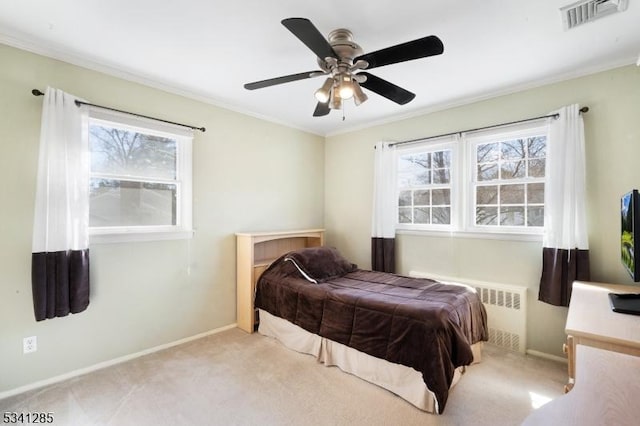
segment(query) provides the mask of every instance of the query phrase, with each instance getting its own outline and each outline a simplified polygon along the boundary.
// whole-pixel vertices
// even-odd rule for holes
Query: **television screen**
[[[638,218],[640,214],[638,201],[639,197],[638,190],[635,189],[622,196],[621,203],[621,259],[623,264],[635,282],[640,281],[640,277],[637,259],[635,255],[638,242],[640,240],[639,233],[640,222]]]

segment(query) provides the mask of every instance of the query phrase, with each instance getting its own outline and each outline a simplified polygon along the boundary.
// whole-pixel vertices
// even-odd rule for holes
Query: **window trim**
[[[193,131],[182,127],[140,117],[135,117],[127,114],[90,107],[89,112],[89,117],[87,125],[87,144],[88,142],[88,127],[95,123],[157,136],[170,138],[176,140],[176,179],[166,181],[176,185],[178,201],[176,211],[176,225],[140,226],[89,227],[89,233],[90,243],[109,243],[164,240],[187,239],[193,237],[192,216],[192,153]],[[159,181],[164,179],[146,179],[138,177],[131,177],[131,180],[147,182]],[[101,174],[90,173],[91,177]]]

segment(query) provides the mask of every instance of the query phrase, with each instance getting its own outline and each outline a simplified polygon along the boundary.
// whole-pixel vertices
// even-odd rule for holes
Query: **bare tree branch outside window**
[[[451,199],[450,195],[451,169],[451,150],[446,150],[401,155],[399,160],[398,167],[398,184],[400,188],[398,204],[398,223],[431,224],[438,224],[447,225],[451,223]]]
[[[479,225],[502,226],[530,226],[541,227],[544,223],[544,182],[526,183],[544,178],[545,172],[546,136],[535,136],[526,138],[484,143],[476,145],[476,217],[475,223]]]

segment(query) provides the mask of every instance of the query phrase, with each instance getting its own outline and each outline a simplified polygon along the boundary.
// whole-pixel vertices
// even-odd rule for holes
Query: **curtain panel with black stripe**
[[[33,233],[32,256],[32,290],[35,317],[37,321],[85,311],[89,304],[89,256],[88,233],[89,211],[89,175],[90,163],[88,141],[88,113],[84,107],[79,107],[75,104],[76,98],[58,89],[47,88],[43,103]]]
[[[371,270],[395,273],[395,226],[397,214],[396,185],[395,187],[396,153],[395,147],[385,142],[380,142],[375,145],[374,164],[374,182],[371,249]]]
[[[590,271],[586,213],[586,180],[584,124],[578,105],[574,104],[557,110],[558,118],[550,123],[547,153],[545,193],[545,212],[542,260],[543,264],[539,292],[539,300],[556,306],[568,306],[570,301],[573,281],[577,280],[586,281],[590,280]]]

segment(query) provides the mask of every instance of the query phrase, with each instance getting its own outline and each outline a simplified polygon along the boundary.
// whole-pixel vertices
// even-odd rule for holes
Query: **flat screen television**
[[[621,197],[621,257],[622,263],[629,273],[635,282],[640,281],[640,270],[639,266],[640,260],[637,256],[640,240],[640,207],[638,190],[634,189]]]

